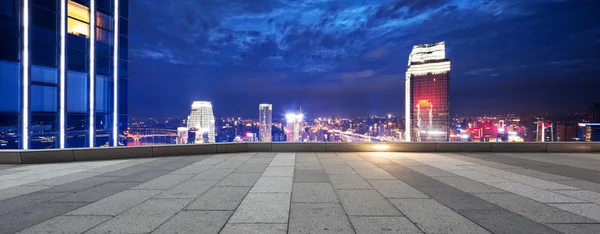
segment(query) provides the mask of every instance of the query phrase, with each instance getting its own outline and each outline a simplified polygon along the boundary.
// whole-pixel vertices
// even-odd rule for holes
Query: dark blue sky
[[[404,114],[404,80],[408,56],[413,45],[446,41],[448,56],[451,60],[451,112],[458,115],[512,112],[581,111],[600,98],[600,0],[398,0],[394,1],[298,0],[130,0],[130,52],[129,113],[134,117],[184,116],[188,114],[192,100],[207,100],[213,103],[215,115],[256,117],[259,103],[274,103],[274,115],[302,104],[306,113],[313,115],[335,115]]]

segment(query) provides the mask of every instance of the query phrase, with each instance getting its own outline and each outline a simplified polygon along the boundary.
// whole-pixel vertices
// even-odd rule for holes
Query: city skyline
[[[598,84],[598,27],[593,20],[599,12],[598,1],[422,1],[415,3],[404,1],[349,1],[342,3],[331,1],[296,1],[292,3],[281,1],[235,1],[219,2],[173,1],[165,7],[153,1],[133,1],[130,13],[138,19],[129,27],[132,34],[131,63],[131,115],[138,117],[184,115],[191,100],[211,100],[218,116],[254,116],[256,103],[267,103],[291,110],[302,104],[310,115],[329,116],[332,112],[342,116],[363,116],[377,114],[403,114],[404,82],[407,57],[413,45],[446,41],[447,56],[453,59],[451,99],[452,115],[466,115],[532,112],[574,112],[583,110],[598,98],[593,90]],[[135,103],[153,103],[160,112]],[[181,102],[175,102],[163,96],[177,96]]]

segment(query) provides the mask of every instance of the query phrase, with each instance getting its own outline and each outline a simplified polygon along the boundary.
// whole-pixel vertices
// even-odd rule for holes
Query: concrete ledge
[[[217,143],[216,146],[216,152],[219,153],[231,153],[244,152],[248,152],[248,147],[247,143]]]
[[[142,146],[140,147],[110,147],[98,148],[76,149],[73,150],[74,158],[75,161],[88,161],[99,160],[118,159],[139,158],[152,157],[153,155],[152,147],[146,146]]]
[[[247,142],[248,152],[271,152],[272,147],[272,143],[262,142],[249,142],[248,144]]]
[[[491,151],[494,152],[547,152],[547,143],[493,143],[492,146]]]
[[[25,150],[21,152],[21,159],[23,164],[40,163],[45,163],[66,162],[70,162],[74,161],[74,157],[73,150]]]
[[[273,142],[271,152],[326,152],[326,143],[289,143]]]
[[[435,151],[438,152],[491,152],[492,150],[492,143],[436,143],[435,146]]]
[[[191,145],[179,145],[157,146],[152,146],[153,152],[153,156],[156,157],[174,156],[191,155],[209,154],[213,154],[217,153],[217,146],[214,144],[195,144]]]
[[[21,156],[21,152],[19,151],[0,151],[0,164],[22,164]]]
[[[326,143],[326,152],[360,152],[375,151],[373,148],[373,144],[357,143]]]
[[[591,147],[595,144],[589,143],[567,143],[559,142],[557,143],[548,143],[547,146],[547,152],[593,152]]]
[[[435,152],[436,150],[436,143],[396,143],[392,144],[390,144],[389,143],[390,149],[385,151],[398,152]]]

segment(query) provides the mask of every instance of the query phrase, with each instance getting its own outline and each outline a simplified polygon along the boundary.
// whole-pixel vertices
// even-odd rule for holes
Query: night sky
[[[593,102],[600,100],[600,0],[403,0],[389,1],[367,0],[362,1],[332,0],[130,0],[130,49],[129,114],[133,117],[187,116],[193,100],[207,100],[212,102],[216,117],[237,116],[257,118],[259,103],[273,103],[275,116],[302,105],[308,116],[330,116],[333,111],[338,116],[357,116],[393,114],[404,115],[404,83],[408,57],[413,45],[445,41],[452,67],[450,85],[450,107],[452,115],[469,115],[532,112],[565,112],[584,111]]]

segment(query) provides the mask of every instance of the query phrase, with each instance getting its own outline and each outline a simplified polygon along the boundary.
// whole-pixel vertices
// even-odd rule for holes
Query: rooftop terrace
[[[171,233],[540,233],[600,233],[600,153],[533,153],[345,152],[241,152],[177,157],[159,157],[123,160],[94,161],[28,165],[22,164],[0,165],[0,233]]]

